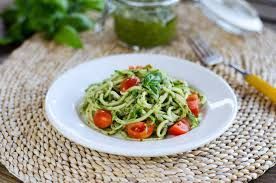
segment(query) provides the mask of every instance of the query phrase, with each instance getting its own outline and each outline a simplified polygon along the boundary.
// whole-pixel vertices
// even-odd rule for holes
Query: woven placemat
[[[0,162],[5,165],[10,172],[25,182],[229,182],[233,181],[244,182],[255,179],[275,164],[275,157],[276,107],[243,81],[242,76],[236,73],[231,69],[223,65],[210,67],[213,71],[224,78],[234,90],[238,98],[239,110],[233,125],[221,136],[207,145],[192,151],[171,156],[152,158],[132,158],[97,152],[76,144],[67,139],[54,129],[45,118],[43,105],[46,93],[52,81],[69,68],[93,58],[112,54],[133,52],[121,46],[115,36],[110,21],[105,32],[100,34],[86,33],[82,35],[85,43],[85,49],[75,50],[44,41],[40,36],[35,36],[26,42],[10,56],[0,68]],[[161,53],[191,60],[197,60],[186,39],[190,32],[198,32],[224,55],[225,61],[241,65],[244,68],[260,76],[275,86],[276,82],[276,34],[266,28],[261,35],[251,35],[244,38],[231,35],[222,31],[204,17],[197,8],[189,4],[183,4],[178,7],[180,25],[177,39],[167,46],[154,48],[149,50],[142,50],[140,52]]]

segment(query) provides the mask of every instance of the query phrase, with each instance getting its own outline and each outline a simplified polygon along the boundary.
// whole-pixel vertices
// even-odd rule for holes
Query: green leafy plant
[[[19,43],[35,33],[40,32],[48,39],[53,39],[59,43],[68,45],[76,48],[80,48],[83,46],[79,35],[79,32],[85,31],[93,28],[95,23],[87,14],[88,11],[93,10],[101,11],[104,5],[104,0],[26,0],[15,0],[14,4],[13,4],[1,13],[1,16],[5,24],[7,30],[5,36],[0,39],[0,45],[5,45],[15,43]]]

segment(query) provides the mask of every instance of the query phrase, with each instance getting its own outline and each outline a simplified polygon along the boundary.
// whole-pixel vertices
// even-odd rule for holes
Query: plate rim
[[[145,53],[129,53],[125,54],[124,53],[120,54],[116,54],[105,56],[95,58],[87,60],[83,63],[75,65],[64,72],[58,75],[49,86],[44,102],[44,115],[48,122],[60,133],[66,138],[75,143],[96,151],[111,154],[130,157],[157,157],[170,155],[174,155],[180,153],[187,152],[202,146],[216,139],[224,133],[233,123],[238,111],[238,105],[237,98],[233,90],[227,82],[220,76],[216,74],[210,70],[200,65],[183,58],[161,54]],[[67,131],[63,130],[60,124],[56,122],[56,121],[51,114],[50,109],[48,104],[49,102],[49,96],[52,91],[53,87],[64,75],[66,75],[76,69],[92,62],[98,62],[105,59],[115,57],[121,57],[124,56],[154,56],[172,59],[182,61],[200,68],[203,69],[217,79],[221,81],[224,85],[230,92],[233,100],[234,100],[233,109],[234,109],[231,118],[227,119],[226,125],[222,127],[219,131],[208,138],[204,139],[199,142],[194,146],[189,148],[170,149],[165,152],[161,151],[161,152],[156,151],[153,153],[152,151],[145,153],[144,151],[142,155],[140,152],[133,154],[126,151],[120,152],[122,151],[115,150],[108,148],[100,148],[93,146],[93,147],[87,143],[79,140],[77,136],[72,136]]]

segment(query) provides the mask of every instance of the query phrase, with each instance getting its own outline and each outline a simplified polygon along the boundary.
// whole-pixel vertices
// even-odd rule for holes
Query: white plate
[[[68,71],[59,77],[52,85],[47,93],[45,107],[47,117],[54,127],[67,138],[77,143],[95,150],[113,154],[129,156],[140,156],[147,157],[160,156],[174,154],[194,149],[207,143],[221,135],[232,123],[237,111],[237,103],[235,94],[228,84],[221,78],[212,72],[200,66],[184,60],[163,55],[141,54],[126,54],[122,55],[110,56],[96,59],[92,61],[80,65]],[[171,76],[181,80],[185,80],[192,85],[201,91],[206,95],[208,102],[204,116],[199,126],[188,133],[184,135],[157,141],[142,141],[144,142],[126,140],[104,135],[88,127],[80,118],[77,111],[78,105],[84,95],[84,90],[92,83],[100,82],[110,76],[115,70],[126,69],[130,65],[146,65],[151,63],[153,66],[166,72]]]

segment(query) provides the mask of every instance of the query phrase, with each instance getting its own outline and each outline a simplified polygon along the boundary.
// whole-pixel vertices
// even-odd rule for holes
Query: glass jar
[[[113,0],[112,3],[115,8],[113,12],[114,22],[115,31],[119,39],[131,46],[135,46],[147,48],[165,44],[169,43],[175,36],[176,34],[177,15],[174,9],[175,5],[179,0],[117,0]]]

